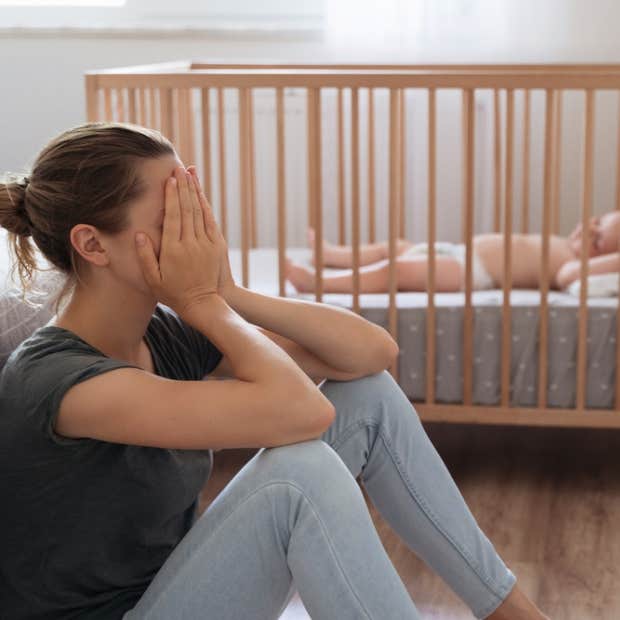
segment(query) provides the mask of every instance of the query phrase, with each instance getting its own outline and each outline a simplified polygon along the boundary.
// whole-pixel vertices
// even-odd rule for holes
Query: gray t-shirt
[[[213,450],[176,450],[112,443],[88,438],[72,439],[55,434],[53,426],[63,394],[73,385],[113,369],[137,366],[106,356],[69,330],[51,325],[39,328],[16,348],[0,374],[0,512],[0,618],[13,620],[118,619],[135,605],[169,555],[197,518],[198,495],[211,473]],[[204,335],[180,319],[172,309],[158,303],[145,334],[157,375],[176,380],[200,380],[218,364],[223,355]]]

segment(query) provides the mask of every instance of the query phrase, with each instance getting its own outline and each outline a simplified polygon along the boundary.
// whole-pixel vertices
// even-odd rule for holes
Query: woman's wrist
[[[238,286],[234,282],[224,287],[222,287],[218,290],[218,294],[229,304],[231,304],[232,300],[238,289]]]

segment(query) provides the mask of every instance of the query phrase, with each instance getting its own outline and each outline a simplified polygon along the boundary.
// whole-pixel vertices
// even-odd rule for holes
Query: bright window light
[[[123,6],[126,2],[126,0],[0,0],[0,6],[83,6]]]

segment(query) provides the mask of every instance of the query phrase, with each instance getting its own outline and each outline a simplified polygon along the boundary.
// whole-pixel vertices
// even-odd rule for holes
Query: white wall
[[[63,129],[84,121],[83,70],[184,59],[277,59],[295,61],[442,62],[538,62],[620,62],[620,43],[615,25],[620,21],[620,4],[614,0],[521,0],[472,0],[473,9],[464,17],[446,12],[446,3],[427,3],[422,22],[400,23],[393,15],[382,29],[379,2],[364,8],[367,31],[348,27],[354,20],[342,20],[322,37],[297,37],[209,33],[160,37],[139,36],[37,35],[0,30],[0,171],[18,171],[29,166],[44,143]],[[603,95],[597,109],[595,211],[614,207],[617,95]],[[581,141],[574,128],[581,120],[579,106],[567,99],[564,125],[571,152],[564,164],[563,209],[568,215],[564,229],[568,228],[580,204],[580,173]],[[455,148],[450,164],[439,171],[444,176],[440,190],[448,201],[458,201],[460,182],[458,164],[460,153]],[[407,203],[424,204],[425,163],[417,158],[408,180]],[[412,122],[419,130],[410,147],[413,153],[424,153],[424,113]],[[440,220],[440,236],[458,237],[457,217]],[[424,212],[416,210],[406,233],[419,238],[425,219]],[[288,238],[290,244],[304,244],[304,221],[294,222]],[[492,186],[484,173],[479,188],[480,198],[490,204]],[[326,230],[333,240],[335,218],[325,217]],[[478,229],[486,229],[489,222],[488,209],[477,222]],[[540,161],[539,148],[534,137],[533,165]],[[262,244],[274,234],[267,220],[268,233],[259,235]],[[350,11],[361,10],[359,2],[350,4]],[[518,183],[514,203],[519,204],[520,197]],[[531,192],[537,197],[540,187],[534,185]],[[387,229],[379,225],[380,238]],[[387,195],[387,185],[381,190]]]

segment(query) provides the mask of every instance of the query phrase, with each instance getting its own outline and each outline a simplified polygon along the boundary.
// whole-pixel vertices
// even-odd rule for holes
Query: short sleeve
[[[49,391],[44,402],[44,431],[48,439],[59,445],[75,445],[98,441],[90,438],[73,438],[65,437],[56,433],[54,428],[58,415],[61,402],[65,394],[71,387],[96,376],[104,374],[112,370],[123,368],[139,368],[121,360],[103,357],[96,358],[92,356],[83,355],[69,355],[49,369],[47,378],[38,377],[37,382],[49,385]]]

